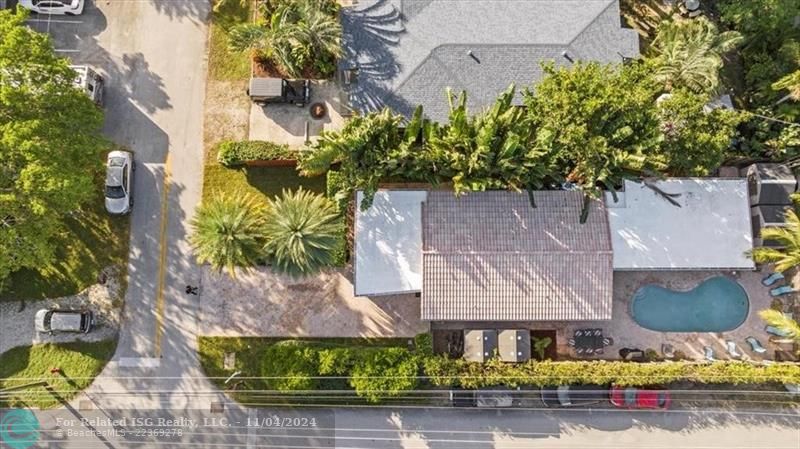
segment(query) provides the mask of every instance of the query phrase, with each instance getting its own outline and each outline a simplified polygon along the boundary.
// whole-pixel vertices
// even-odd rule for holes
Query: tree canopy
[[[48,36],[34,31],[25,25],[26,14],[21,10],[17,13],[0,9],[0,285],[10,273],[23,268],[36,268],[48,264],[54,256],[51,242],[61,230],[65,216],[96,196],[95,176],[102,165],[102,152],[107,144],[100,135],[103,118],[102,113],[83,92],[72,85],[76,74],[68,66],[67,61],[55,54]]]

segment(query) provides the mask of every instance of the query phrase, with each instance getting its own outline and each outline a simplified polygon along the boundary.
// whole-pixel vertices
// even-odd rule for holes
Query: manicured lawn
[[[244,8],[238,0],[228,2],[217,11],[212,13],[211,31],[209,47],[209,78],[213,80],[230,81],[248,79],[251,72],[251,61],[248,52],[230,52],[228,30],[236,24],[247,22],[250,17],[250,1]]]
[[[17,407],[26,406],[46,408],[58,406],[61,400],[68,400],[91,383],[94,377],[98,375],[113,354],[116,347],[116,340],[107,340],[98,342],[81,342],[37,345],[14,348],[0,355],[0,390],[15,386],[46,380],[52,392],[43,386],[34,387],[0,396],[0,407]],[[63,374],[51,374],[50,370],[55,367],[60,368]]]
[[[102,194],[102,180],[100,178],[97,191],[97,197],[87,204],[81,212],[66,220],[66,228],[60,237],[54,242],[56,249],[54,262],[39,270],[21,270],[10,275],[10,284],[0,295],[0,300],[35,299],[53,298],[75,294],[96,283],[101,270],[112,265],[117,265],[124,283],[127,264],[129,241],[129,217],[114,217],[105,212]]]
[[[210,198],[219,193],[233,194],[248,193],[264,199],[271,198],[280,194],[283,189],[293,190],[301,187],[314,192],[325,194],[325,177],[321,176],[310,178],[300,176],[294,167],[251,167],[227,168],[214,161],[206,164],[205,168],[203,194],[204,199]]]

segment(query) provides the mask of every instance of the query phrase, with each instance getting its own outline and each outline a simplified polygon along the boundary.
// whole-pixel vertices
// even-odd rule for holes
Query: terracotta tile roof
[[[580,192],[558,191],[542,191],[534,193],[536,208],[531,207],[527,194],[508,192],[475,192],[456,199],[451,192],[431,191],[423,211],[423,272],[422,319],[434,321],[518,321],[605,320],[611,318],[612,274],[612,255],[607,215],[602,201],[592,201],[586,223],[580,225],[579,218],[584,198]]]

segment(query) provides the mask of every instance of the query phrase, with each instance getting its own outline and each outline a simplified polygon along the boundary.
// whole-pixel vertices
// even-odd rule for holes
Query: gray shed
[[[758,163],[750,165],[746,168],[744,173],[747,178],[751,205],[786,205],[791,203],[789,196],[796,191],[797,181],[791,169],[785,165],[774,163]]]
[[[530,331],[525,329],[507,329],[499,331],[498,342],[499,353],[501,360],[508,362],[523,362],[531,359]]]
[[[496,330],[465,330],[464,337],[464,358],[469,361],[478,362],[484,362],[494,357],[496,351],[498,347],[498,335]]]
[[[753,238],[753,245],[757,247],[761,246],[776,247],[780,246],[777,242],[769,240],[764,240],[761,236],[761,230],[765,227],[782,227],[786,226],[785,213],[793,207],[789,205],[760,205],[751,208],[751,218]]]

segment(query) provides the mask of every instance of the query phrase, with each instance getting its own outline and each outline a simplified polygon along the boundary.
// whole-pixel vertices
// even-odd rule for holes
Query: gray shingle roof
[[[344,9],[341,14],[344,31],[342,69],[359,67],[358,81],[350,89],[350,101],[358,110],[369,111],[388,106],[408,116],[417,104],[423,105],[428,116],[438,121],[447,118],[446,88],[468,91],[468,105],[473,111],[488,106],[496,96],[513,82],[522,89],[541,78],[541,61],[553,61],[558,65],[571,64],[561,53],[566,51],[574,60],[583,59],[604,62],[621,62],[622,56],[631,57],[638,55],[638,38],[635,31],[621,28],[618,0],[365,0],[357,7]]]
[[[435,191],[429,193],[423,212],[423,260],[422,319],[434,321],[515,321],[605,320],[611,318],[612,268],[612,253],[607,215],[602,201],[592,201],[586,223],[580,225],[579,218],[583,197],[580,192],[558,191],[535,192],[536,208],[531,207],[526,194],[507,192],[475,192],[456,199],[451,192]]]

